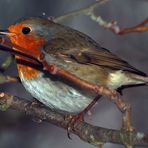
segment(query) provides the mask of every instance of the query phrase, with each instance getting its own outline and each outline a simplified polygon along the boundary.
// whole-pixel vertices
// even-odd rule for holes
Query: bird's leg
[[[31,100],[31,105],[34,106],[35,105],[39,105],[43,106],[44,104],[39,101],[35,98],[33,96],[32,102]]]
[[[116,95],[112,96],[111,99],[113,101],[123,114],[123,116],[122,121],[123,119],[122,124],[122,129],[129,132],[133,132],[134,130],[133,125],[132,127],[132,122],[131,111],[132,113],[131,109],[131,105],[129,105],[126,101],[121,98],[120,94],[116,93]]]
[[[83,121],[84,120],[84,116],[95,104],[100,98],[102,96],[96,96],[88,106],[82,111],[78,114],[76,115],[69,115],[65,117],[68,118],[70,120],[67,126],[67,132],[68,130],[67,134],[68,132],[68,136],[71,140],[70,134],[71,130],[74,128],[76,122],[79,121]]]

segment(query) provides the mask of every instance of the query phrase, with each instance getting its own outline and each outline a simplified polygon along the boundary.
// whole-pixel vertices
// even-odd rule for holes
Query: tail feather
[[[136,74],[132,75],[132,78],[137,81],[137,83],[141,84],[145,84],[148,85],[148,77],[147,76],[135,75]]]

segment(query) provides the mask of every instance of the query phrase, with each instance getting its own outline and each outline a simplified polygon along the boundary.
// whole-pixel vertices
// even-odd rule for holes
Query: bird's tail
[[[143,84],[148,85],[148,77],[147,76],[143,76],[137,75],[133,74],[135,75],[132,75],[132,77],[136,82],[137,80],[137,84]]]

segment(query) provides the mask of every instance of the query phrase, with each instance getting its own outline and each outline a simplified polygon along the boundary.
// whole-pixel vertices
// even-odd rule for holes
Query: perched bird
[[[80,78],[89,82],[96,85],[100,85],[111,90],[116,90],[122,86],[126,86],[144,84],[148,83],[148,78],[146,74],[135,68],[106,49],[101,47],[101,46],[88,36],[80,32],[69,27],[58,24],[50,20],[44,18],[36,17],[32,17],[19,20],[18,22],[9,26],[7,32],[0,32],[1,34],[5,34],[8,36],[12,43],[27,50],[33,55],[39,55],[42,51],[45,55],[45,59],[49,64],[53,64],[66,70]],[[97,94],[93,92],[86,91],[71,83],[51,74],[41,71],[38,69],[25,65],[20,60],[30,62],[29,59],[17,55],[16,58],[17,66],[20,78],[22,83],[27,91],[31,93],[32,96],[47,106],[53,109],[63,111],[69,113],[77,113],[83,111],[91,102],[95,98]]]

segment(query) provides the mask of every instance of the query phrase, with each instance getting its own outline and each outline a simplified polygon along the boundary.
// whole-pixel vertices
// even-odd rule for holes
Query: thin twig
[[[82,14],[87,15],[88,12],[89,14],[89,12],[94,10],[98,5],[101,5],[110,0],[99,0],[95,2],[94,3],[89,5],[89,6],[76,10],[71,12],[55,18],[53,18],[54,22],[60,22],[66,20],[66,19],[74,17]]]
[[[133,27],[121,29],[120,30],[118,34],[124,34],[134,32],[143,32],[148,31],[148,26],[146,26],[148,23],[148,18],[146,18],[143,22]]]
[[[19,78],[14,76],[6,75],[5,75],[2,73],[0,73],[0,84],[11,83],[13,83],[20,82]]]
[[[135,26],[131,27],[124,28],[120,28],[117,23],[117,21],[115,21],[109,22],[103,19],[100,15],[96,15],[94,11],[96,7],[97,7],[101,4],[103,4],[109,0],[101,0],[96,2],[88,6],[71,12],[59,17],[53,19],[53,21],[58,22],[60,22],[72,17],[77,16],[82,14],[90,17],[91,19],[92,20],[97,23],[102,27],[110,30],[114,33],[120,35],[121,35],[134,32],[143,32],[148,31],[148,26],[145,25],[148,23],[148,18],[147,18],[141,23]]]

